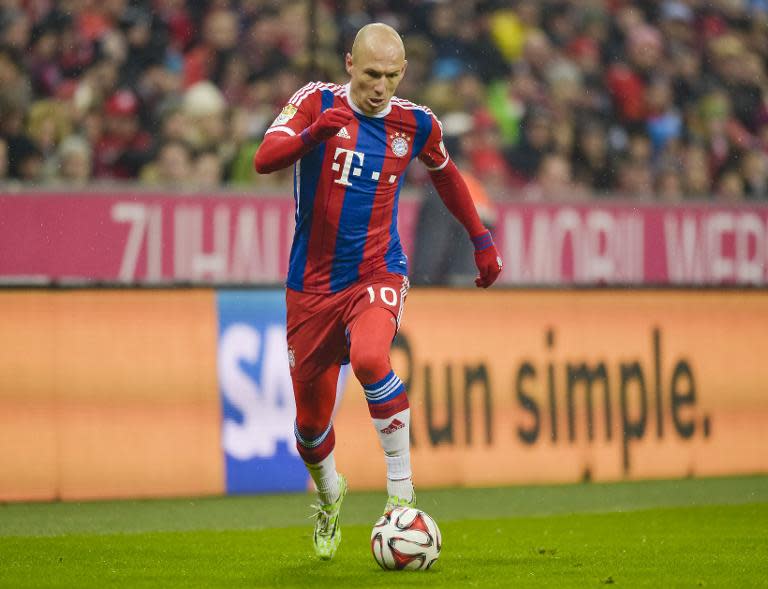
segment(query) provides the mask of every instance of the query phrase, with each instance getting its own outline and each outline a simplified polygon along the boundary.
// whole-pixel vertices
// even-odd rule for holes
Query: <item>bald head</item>
[[[388,108],[389,102],[405,72],[407,64],[403,42],[398,33],[391,27],[382,23],[372,23],[361,28],[356,35],[351,52],[346,55],[345,65],[350,77],[351,99],[363,114],[374,117]]]
[[[391,53],[393,58],[405,59],[405,49],[401,38],[395,29],[383,23],[371,23],[361,28],[356,35],[352,48],[352,56],[353,60],[364,55]]]

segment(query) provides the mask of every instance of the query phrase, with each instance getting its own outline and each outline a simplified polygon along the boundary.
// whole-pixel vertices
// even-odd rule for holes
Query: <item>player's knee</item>
[[[369,347],[361,346],[353,346],[350,356],[350,361],[353,370],[356,376],[361,383],[365,384],[374,382],[380,379],[390,371],[390,365],[388,352]]]
[[[331,425],[327,422],[320,419],[316,416],[310,415],[304,416],[297,416],[296,421],[295,433],[297,441],[301,444],[311,446],[325,434]]]
[[[299,428],[298,423],[295,430],[296,442],[296,447],[301,458],[308,464],[315,464],[320,462],[326,458],[333,450],[335,445],[335,436],[333,426],[329,425],[318,435],[314,435],[308,430],[303,431]]]

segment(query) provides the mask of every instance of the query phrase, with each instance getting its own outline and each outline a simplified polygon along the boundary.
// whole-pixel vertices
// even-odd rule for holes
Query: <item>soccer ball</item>
[[[397,507],[382,516],[374,525],[371,536],[371,548],[375,560],[384,570],[428,570],[438,558],[441,550],[441,533],[434,519],[422,510],[406,507]]]

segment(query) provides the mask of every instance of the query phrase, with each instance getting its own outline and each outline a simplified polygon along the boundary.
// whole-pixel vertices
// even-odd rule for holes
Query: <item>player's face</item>
[[[351,53],[346,55],[346,69],[350,76],[350,88],[353,101],[366,115],[374,115],[384,110],[395,92],[406,70],[407,62],[402,55],[402,50],[398,51],[396,47],[386,46],[378,50],[372,51],[368,50],[362,51],[353,59]]]

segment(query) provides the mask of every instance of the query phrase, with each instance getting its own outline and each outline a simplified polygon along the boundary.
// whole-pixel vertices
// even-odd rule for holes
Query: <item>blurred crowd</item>
[[[471,180],[479,183],[492,200],[570,200],[611,197],[674,203],[690,198],[735,202],[768,200],[768,0],[464,0],[460,1],[158,0],[0,0],[0,181],[29,185],[81,185],[97,181],[138,181],[144,185],[199,190],[230,186],[251,190],[286,186],[291,172],[257,177],[250,162],[264,131],[294,91],[312,79],[346,82],[342,59],[359,27],[372,21],[384,21],[402,32],[410,67],[397,95],[431,106],[443,123],[447,146]],[[418,183],[424,176],[415,170],[411,179]]]

